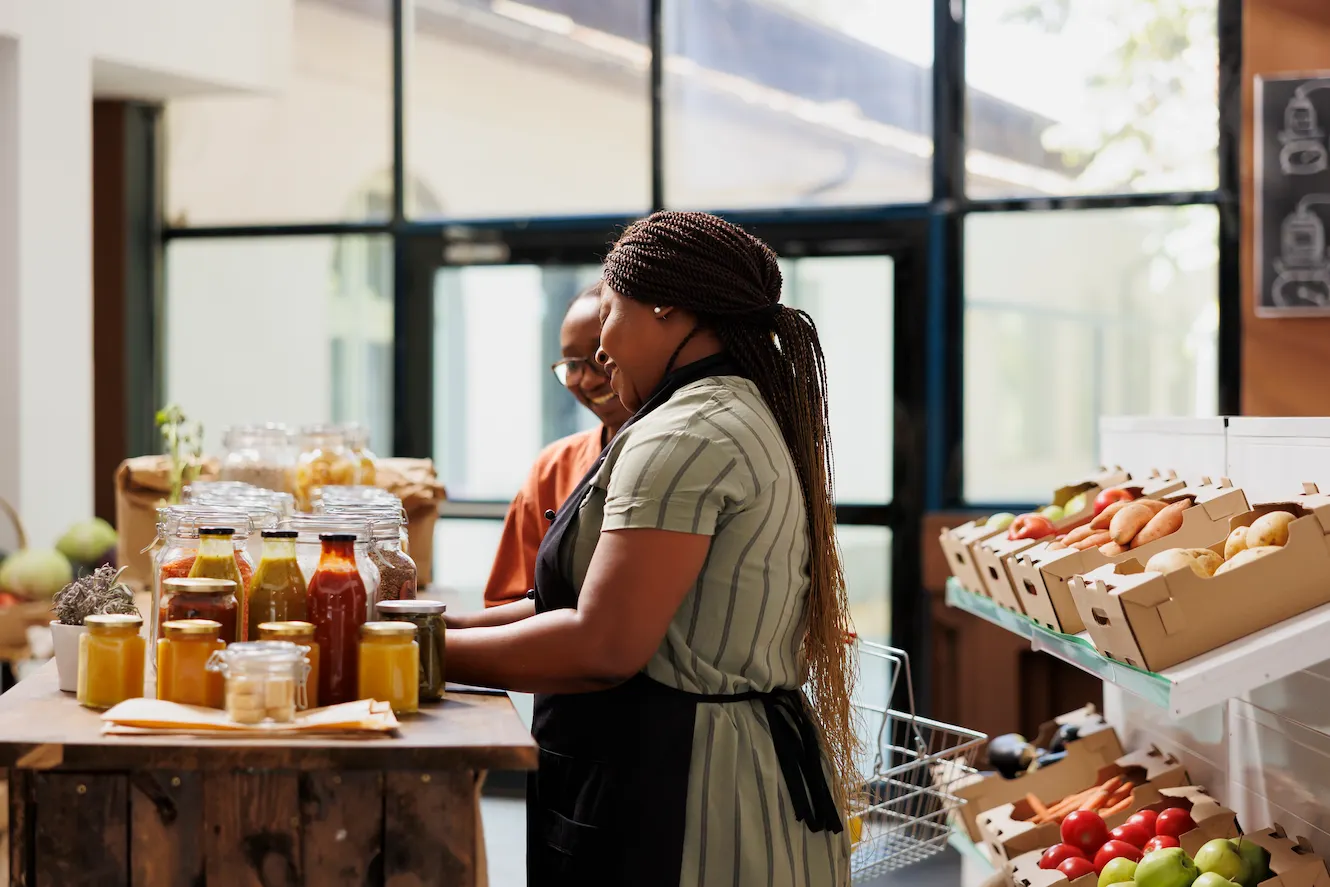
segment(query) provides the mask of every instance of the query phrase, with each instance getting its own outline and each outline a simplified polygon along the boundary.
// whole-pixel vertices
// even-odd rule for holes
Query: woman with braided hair
[[[842,885],[849,881],[849,837],[842,814],[853,788],[856,745],[850,702],[855,669],[845,638],[851,628],[835,536],[832,462],[827,423],[825,367],[815,327],[806,314],[780,305],[781,277],[775,255],[763,242],[713,215],[661,211],[628,227],[605,260],[600,359],[622,404],[634,413],[558,513],[540,548],[533,599],[450,620],[449,669],[456,680],[538,693],[533,728],[541,759],[528,791],[528,876],[530,885]]]

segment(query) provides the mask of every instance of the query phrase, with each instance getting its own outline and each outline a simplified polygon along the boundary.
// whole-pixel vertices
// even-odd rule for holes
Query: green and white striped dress
[[[581,589],[601,530],[652,528],[712,536],[711,546],[695,586],[689,591],[646,670],[657,681],[692,693],[725,694],[800,686],[804,666],[802,647],[810,582],[808,524],[795,468],[771,411],[752,382],[734,375],[705,378],[681,389],[669,400],[616,437],[566,536],[563,562],[572,565],[571,582]],[[849,881],[849,831],[812,833],[795,818],[761,702],[699,705],[694,730],[681,885],[837,886]]]

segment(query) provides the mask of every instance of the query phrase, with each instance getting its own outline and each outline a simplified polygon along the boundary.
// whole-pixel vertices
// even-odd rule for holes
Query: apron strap
[[[815,729],[800,693],[789,690],[760,695],[771,727],[775,752],[792,801],[797,821],[802,822],[814,833],[829,830],[836,835],[842,833],[843,825],[822,768],[822,756]]]

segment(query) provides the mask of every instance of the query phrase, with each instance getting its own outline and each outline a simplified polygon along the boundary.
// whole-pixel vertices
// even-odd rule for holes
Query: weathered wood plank
[[[143,771],[130,775],[130,842],[131,884],[135,887],[200,887],[204,884],[203,829],[203,787],[200,773],[183,771]]]
[[[208,774],[203,783],[204,811],[204,850],[207,887],[300,887],[304,884],[300,832],[301,824],[298,775],[290,771],[236,771]]]
[[[376,772],[325,772],[300,774],[300,798],[303,820],[302,838],[304,867],[306,884],[322,887],[360,887],[383,884],[382,842],[383,832],[383,776]]]
[[[8,855],[9,887],[29,887],[32,883],[30,876],[32,864],[31,848],[31,794],[32,790],[31,775],[24,771],[12,769],[8,772]]]
[[[128,884],[128,792],[126,776],[67,773],[36,773],[32,775],[35,787],[36,819],[32,825],[35,841],[35,885],[58,885],[62,887],[115,887]]]
[[[476,773],[469,771],[432,771],[419,773],[391,772],[385,774],[384,801],[384,887],[472,887],[476,882],[477,805],[475,801]]]

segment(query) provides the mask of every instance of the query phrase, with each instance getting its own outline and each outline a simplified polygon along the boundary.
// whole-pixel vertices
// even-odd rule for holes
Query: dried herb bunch
[[[134,602],[132,590],[118,581],[125,568],[116,569],[110,566],[102,566],[90,575],[86,575],[70,583],[53,597],[53,610],[62,624],[73,625],[82,625],[87,616],[112,614],[141,615]]]

